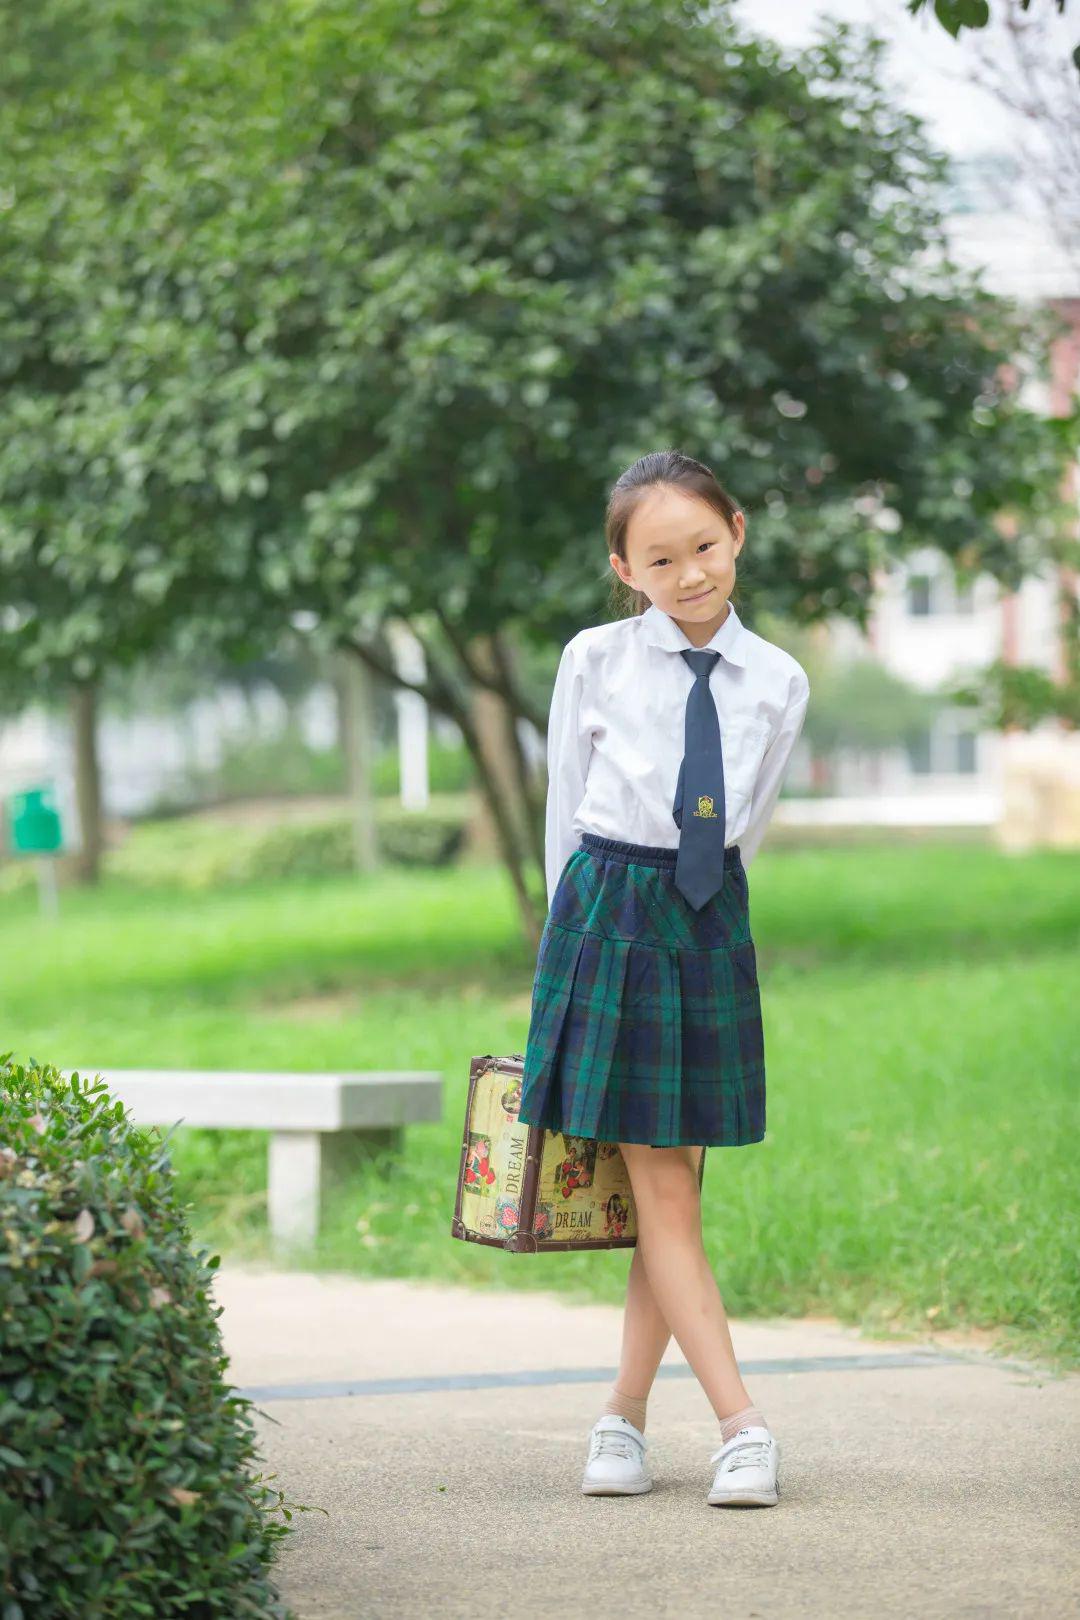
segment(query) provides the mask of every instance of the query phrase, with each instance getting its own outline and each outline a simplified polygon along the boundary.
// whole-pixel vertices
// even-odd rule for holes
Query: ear
[[[634,582],[632,573],[624,559],[616,553],[612,552],[609,556],[609,563],[623,583],[632,589],[639,589]]]

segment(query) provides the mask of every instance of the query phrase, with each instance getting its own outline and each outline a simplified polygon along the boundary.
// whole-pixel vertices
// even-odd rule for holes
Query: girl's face
[[[728,598],[736,580],[735,562],[744,542],[744,518],[741,511],[735,514],[733,529],[715,509],[690,495],[658,485],[642,498],[628,524],[626,539],[627,560],[611,552],[608,561],[625,584],[645,594],[650,601],[672,617],[694,641],[706,642],[728,615]]]

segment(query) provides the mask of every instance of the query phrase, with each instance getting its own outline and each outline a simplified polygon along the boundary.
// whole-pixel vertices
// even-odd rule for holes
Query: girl
[[[589,1494],[634,1494],[650,1490],[644,1431],[648,1392],[673,1333],[721,1425],[710,1504],[776,1504],[779,1446],[740,1377],[722,1299],[702,1244],[697,1164],[704,1147],[758,1143],[765,1134],[764,1046],[746,870],[765,833],[806,711],[810,681],[793,656],[743,626],[730,600],[744,538],[744,516],[707,467],[673,450],[645,455],[621,475],[611,492],[605,520],[611,567],[637,603],[635,614],[576,633],[563,650],[552,697],[547,746],[546,872],[549,910],[538,952],[519,1119],[552,1130],[619,1144],[631,1178],[639,1235],[630,1268],[618,1377],[590,1436],[582,1490]]]

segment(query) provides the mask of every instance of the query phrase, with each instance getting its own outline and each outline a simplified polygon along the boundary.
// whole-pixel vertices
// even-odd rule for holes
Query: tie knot
[[[707,649],[680,649],[681,655],[696,676],[709,676],[713,667],[721,655],[718,651]]]

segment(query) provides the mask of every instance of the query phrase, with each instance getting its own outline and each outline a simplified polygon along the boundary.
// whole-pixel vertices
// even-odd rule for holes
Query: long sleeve
[[[564,648],[554,683],[547,729],[547,758],[548,780],[545,833],[545,867],[549,909],[565,864],[579,841],[572,827],[572,818],[584,796],[592,744],[590,735],[580,728],[580,706],[582,691],[582,674],[571,641]]]
[[[792,680],[792,692],[777,734],[766,750],[753,792],[748,825],[738,841],[744,867],[749,865],[756,854],[769,824],[778,799],[793,749],[801,732],[808,704],[810,687],[806,673],[800,669]]]

